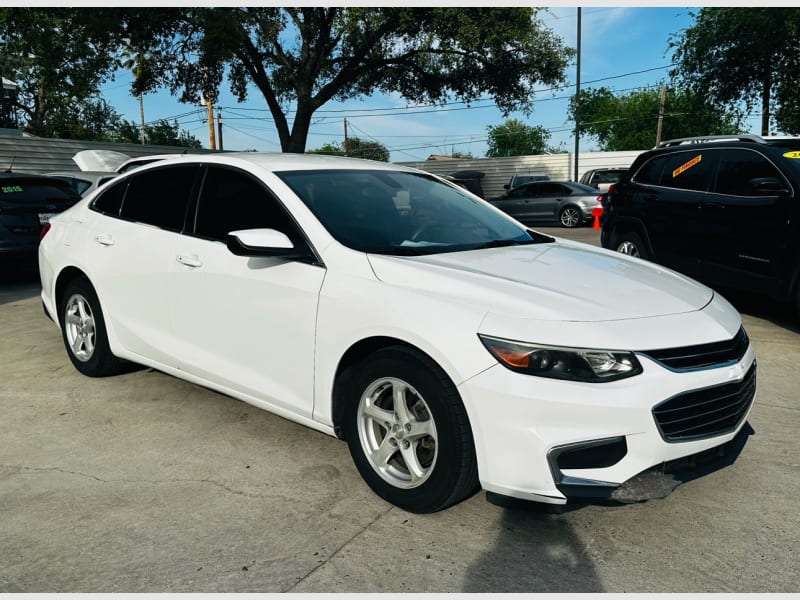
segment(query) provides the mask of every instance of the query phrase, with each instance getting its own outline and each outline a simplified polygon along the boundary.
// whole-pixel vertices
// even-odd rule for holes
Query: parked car
[[[47,223],[50,217],[74,205],[81,198],[70,185],[62,180],[40,175],[18,173],[0,172],[0,262],[6,268],[26,268],[35,267],[40,234],[43,224]]]
[[[594,189],[579,183],[564,181],[543,181],[524,184],[510,190],[499,197],[489,200],[493,205],[522,222],[527,223],[557,223],[564,227],[571,228],[593,221],[593,209],[602,208],[602,196]]]
[[[382,498],[412,512],[434,512],[468,497],[480,487],[498,494],[558,505],[575,498],[646,498],[654,492],[646,482],[657,481],[683,458],[722,454],[749,434],[745,423],[755,396],[756,360],[738,314],[717,292],[651,263],[532,231],[477,197],[430,174],[403,166],[330,156],[232,153],[164,160],[126,173],[51,221],[39,248],[43,305],[61,331],[68,359],[85,376],[107,376],[119,371],[122,360],[130,360],[216,390],[344,440],[363,479]]]
[[[544,172],[538,172],[536,173],[516,174],[511,177],[508,184],[503,185],[504,189],[509,190],[520,186],[526,183],[551,180],[548,174]]]
[[[103,184],[115,177],[117,173],[111,173],[104,171],[61,171],[48,173],[46,175],[60,179],[70,184],[80,196],[85,196],[92,192]]]
[[[616,183],[621,176],[627,171],[627,168],[599,168],[586,171],[581,177],[579,182],[604,193],[608,192],[609,186]]]
[[[444,178],[470,191],[479,197],[484,198],[484,193],[481,181],[485,176],[485,172],[470,170],[466,170],[462,171],[458,171],[447,175]]]
[[[722,136],[667,141],[637,158],[631,169],[614,187],[607,199],[601,241],[604,247],[658,262],[715,286],[740,289],[761,293],[781,301],[791,301],[800,316],[800,138],[768,138],[747,135],[738,137]]]

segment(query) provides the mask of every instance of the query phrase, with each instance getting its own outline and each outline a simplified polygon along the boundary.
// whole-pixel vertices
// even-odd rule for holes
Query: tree
[[[695,25],[670,38],[670,48],[674,49],[673,60],[678,66],[670,73],[684,87],[706,97],[709,101],[733,108],[743,101],[748,113],[760,102],[762,122],[761,129],[762,135],[769,135],[771,119],[774,115],[778,127],[783,129],[793,111],[780,110],[779,102],[788,102],[797,106],[796,92],[800,78],[799,61],[796,50],[800,39],[797,25],[800,20],[800,8],[772,8],[758,7],[716,8],[706,7],[695,13]]]
[[[383,145],[378,142],[352,137],[348,139],[348,152],[345,151],[344,144],[328,143],[317,149],[308,151],[309,153],[345,156],[387,162],[389,161],[390,151]]]
[[[624,95],[615,95],[609,88],[583,89],[580,95],[580,126],[582,132],[596,138],[602,151],[641,150],[655,146],[660,102],[660,91],[654,88],[634,91]],[[665,108],[662,126],[662,140],[693,136],[737,133],[742,130],[741,118],[736,114],[718,107],[703,96],[692,92],[667,88],[665,98]],[[569,110],[570,118],[575,121],[576,113],[575,100],[573,96]]]
[[[188,132],[180,130],[178,122],[168,123],[165,119],[151,125],[145,125],[144,130],[145,143],[149,144],[196,148],[202,148],[201,141]],[[132,121],[122,121],[115,132],[114,141],[128,143],[141,143],[141,126]]]
[[[548,152],[548,142],[551,134],[541,126],[530,126],[517,119],[508,119],[501,125],[488,127],[488,149],[486,154],[489,158],[541,154]]]
[[[375,92],[396,93],[411,102],[442,103],[451,98],[470,102],[488,93],[505,113],[532,108],[535,84],[553,85],[564,81],[564,71],[573,52],[537,19],[535,10],[527,8],[444,8],[239,7],[235,8],[125,9],[123,19],[131,47],[150,47],[152,56],[135,82],[134,93],[149,91],[166,84],[173,93],[181,92],[181,101],[196,103],[201,93],[214,98],[226,72],[235,96],[242,102],[253,88],[259,91],[271,112],[283,151],[304,152],[312,117],[325,103],[368,95]]]
[[[36,135],[54,137],[73,137],[89,139],[112,126],[115,113],[99,96],[99,86],[110,77],[116,44],[108,22],[100,16],[89,18],[90,14],[80,9],[46,8],[2,8],[0,12],[0,75],[18,84],[18,92],[14,108],[21,116],[21,127]],[[84,122],[88,117],[94,121],[84,127]],[[107,124],[101,121],[106,117],[111,120]]]

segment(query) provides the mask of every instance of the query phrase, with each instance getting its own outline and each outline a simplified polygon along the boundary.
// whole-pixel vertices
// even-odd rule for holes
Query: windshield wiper
[[[539,243],[543,243],[541,241],[532,239],[523,240],[515,239],[498,239],[489,241],[471,248],[475,250],[480,249],[496,248],[520,245],[527,245]]]

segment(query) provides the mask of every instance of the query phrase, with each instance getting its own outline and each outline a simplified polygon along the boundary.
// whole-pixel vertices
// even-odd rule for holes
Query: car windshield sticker
[[[800,159],[800,151],[790,151],[783,154],[783,157],[793,159]]]
[[[702,155],[697,155],[697,156],[688,161],[676,169],[672,173],[672,177],[675,178],[703,160],[702,159]]]
[[[20,186],[16,185],[12,186],[3,186],[1,187],[2,193],[9,193],[22,192],[23,190],[24,189]]]

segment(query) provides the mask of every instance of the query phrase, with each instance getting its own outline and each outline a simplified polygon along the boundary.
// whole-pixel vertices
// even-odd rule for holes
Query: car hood
[[[712,290],[679,274],[649,262],[579,243],[561,240],[551,243],[410,257],[369,255],[370,262],[377,277],[383,282],[417,290],[425,294],[447,296],[455,301],[472,304],[487,312],[512,317],[550,321],[592,322],[636,319],[672,315],[697,311],[708,305],[714,295]]]

